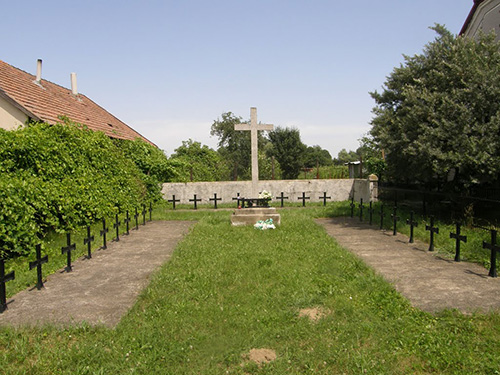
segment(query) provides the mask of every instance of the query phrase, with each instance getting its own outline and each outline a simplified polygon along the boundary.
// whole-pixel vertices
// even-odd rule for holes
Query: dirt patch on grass
[[[315,307],[313,308],[305,308],[300,310],[299,313],[299,317],[306,317],[313,322],[317,322],[318,321],[327,315],[331,313],[329,310],[319,307]]]
[[[249,353],[243,355],[244,362],[242,364],[243,366],[249,362],[253,362],[259,366],[276,360],[277,356],[275,351],[271,349],[261,348],[257,349],[253,348],[255,349],[251,349]]]

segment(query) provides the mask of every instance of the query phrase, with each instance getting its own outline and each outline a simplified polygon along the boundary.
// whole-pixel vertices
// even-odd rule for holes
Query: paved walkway
[[[488,277],[488,270],[476,264],[464,262],[456,262],[441,257],[433,253],[428,252],[428,245],[417,241],[413,244],[408,244],[408,237],[400,234],[393,236],[392,231],[388,232],[379,230],[376,226],[370,226],[366,223],[362,223],[356,218],[336,218],[332,219],[318,219],[317,222],[324,226],[327,233],[336,239],[338,243],[356,255],[388,281],[394,285],[395,289],[408,299],[414,306],[429,312],[436,312],[445,309],[457,309],[462,312],[467,313],[478,311],[500,311],[500,278],[494,278]]]
[[[148,285],[151,273],[169,259],[178,241],[187,233],[193,222],[181,221],[153,221],[126,236],[121,236],[119,242],[108,242],[108,249],[93,252],[92,259],[81,258],[73,262],[73,271],[68,273],[62,271],[48,276],[44,289],[40,291],[34,288],[20,292],[8,300],[8,309],[0,315],[0,325],[40,325],[48,323],[63,326],[80,323],[84,321],[91,325],[103,324],[110,327],[115,326],[136,300],[139,293]]]

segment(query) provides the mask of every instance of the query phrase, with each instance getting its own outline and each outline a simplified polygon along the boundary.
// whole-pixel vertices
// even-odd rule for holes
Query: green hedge
[[[64,232],[125,210],[160,199],[160,181],[166,181],[173,171],[168,165],[168,161],[161,151],[141,140],[131,141],[114,141],[101,132],[93,132],[66,119],[63,124],[51,125],[44,123],[31,124],[15,131],[0,130],[0,256],[22,254],[32,251],[35,243],[51,231]]]

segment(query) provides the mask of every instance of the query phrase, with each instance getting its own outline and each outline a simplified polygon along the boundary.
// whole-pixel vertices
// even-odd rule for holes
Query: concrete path
[[[64,326],[86,322],[91,325],[102,324],[111,327],[115,326],[136,300],[139,293],[148,285],[151,273],[169,259],[176,245],[194,223],[185,221],[154,221],[139,227],[138,231],[132,230],[129,236],[121,236],[119,242],[109,242],[107,249],[94,252],[91,259],[80,258],[73,263],[73,271],[68,273],[63,271],[48,276],[44,289],[39,291],[35,288],[20,292],[8,300],[8,309],[0,315],[0,325],[42,325],[48,323]]]
[[[488,270],[476,264],[459,262],[443,258],[433,253],[428,252],[428,245],[417,241],[413,244],[408,244],[408,237],[400,234],[393,236],[392,231],[388,232],[379,230],[376,226],[370,226],[366,223],[362,223],[356,218],[317,219],[318,224],[323,225],[327,233],[336,239],[339,244],[356,255],[388,281],[394,285],[395,289],[408,299],[414,306],[429,312],[436,312],[446,309],[457,309],[465,314],[476,311],[500,311],[500,278],[494,278],[488,277]]]

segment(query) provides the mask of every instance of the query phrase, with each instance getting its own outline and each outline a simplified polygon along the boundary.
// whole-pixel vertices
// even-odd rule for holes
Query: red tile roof
[[[474,0],[474,4],[459,34],[459,35],[463,35],[467,29],[476,11],[479,6],[484,0]]]
[[[93,131],[101,131],[110,137],[115,138],[132,140],[140,138],[153,145],[153,143],[98,105],[83,94],[73,95],[72,91],[41,78],[40,84],[34,82],[36,77],[10,65],[0,60],[0,96],[12,104],[32,119],[36,121],[42,121],[52,124],[60,122],[59,116],[65,116],[77,123],[83,124]]]

